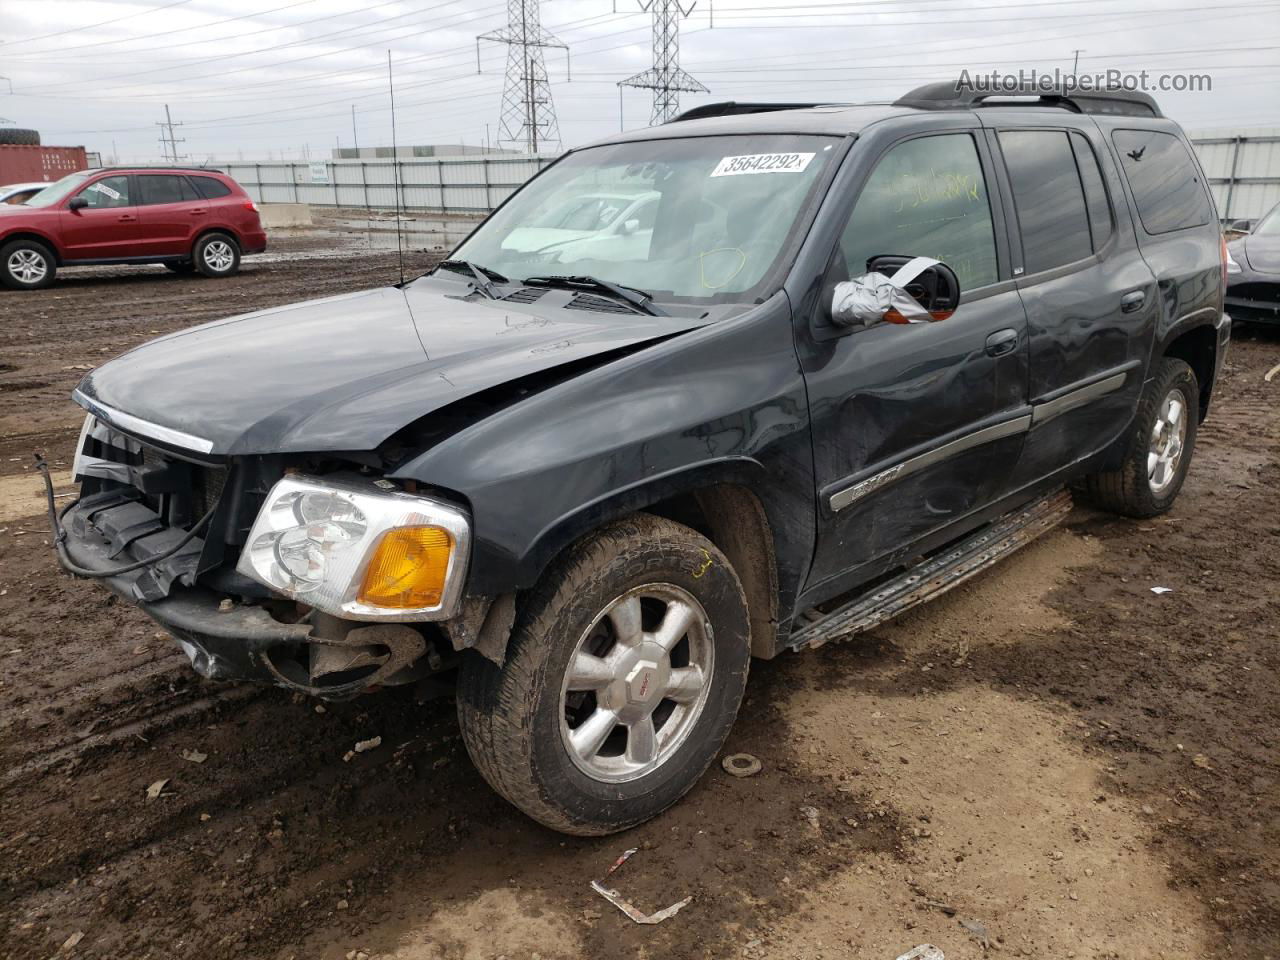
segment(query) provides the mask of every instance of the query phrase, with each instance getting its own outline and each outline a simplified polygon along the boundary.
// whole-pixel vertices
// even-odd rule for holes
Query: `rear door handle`
[[[127,214],[123,214],[118,217],[118,222],[135,222],[138,218],[134,215]]]
[[[207,210],[204,208],[196,208],[189,211],[191,215],[203,215],[207,213]]]
[[[1144,291],[1140,290],[1136,290],[1125,294],[1121,299],[1121,311],[1125,313],[1130,313],[1139,310],[1145,303],[1146,295]]]
[[[1008,328],[991,334],[986,340],[986,353],[992,357],[1000,357],[1013,352],[1018,345],[1019,335],[1015,329]]]

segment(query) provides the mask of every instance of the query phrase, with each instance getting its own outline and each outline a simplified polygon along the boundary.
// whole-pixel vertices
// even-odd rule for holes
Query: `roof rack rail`
[[[1150,117],[1158,118],[1163,116],[1153,97],[1147,93],[1113,88],[1093,90],[1066,90],[1061,86],[1046,88],[1040,84],[1028,83],[1006,90],[958,90],[955,83],[943,81],[920,86],[896,101],[893,105],[923,109],[970,109],[979,107],[1042,106],[1063,108],[1079,113]],[[1028,103],[1026,98],[1036,98],[1036,103]]]
[[[681,113],[667,122],[672,123],[711,117],[739,115],[811,108],[830,104],[805,102],[787,103],[742,103],[730,101],[699,105]]]
[[[119,170],[160,170],[225,173],[222,169],[214,167],[189,164],[106,164],[87,168],[96,171]]]

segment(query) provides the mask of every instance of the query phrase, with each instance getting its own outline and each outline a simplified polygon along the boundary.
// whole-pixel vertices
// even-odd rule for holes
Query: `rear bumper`
[[[255,254],[265,252],[267,248],[267,236],[265,232],[261,231],[245,233],[242,237],[243,247],[242,252],[246,254]]]
[[[155,570],[150,566],[129,573],[98,578],[118,596],[140,608],[174,637],[198,674],[209,679],[270,683],[331,700],[348,699],[372,687],[414,678],[409,668],[426,652],[424,636],[406,624],[368,625],[310,613],[295,622],[285,622],[273,616],[267,606],[242,603],[199,584],[183,585],[192,578],[186,575],[165,585],[166,594],[153,599],[156,587]],[[121,540],[129,536],[109,514],[130,506],[136,514],[138,503],[98,508],[91,502],[73,507],[64,517],[66,560],[87,571],[102,572],[163,552],[163,548],[145,543],[158,533],[138,535],[122,547]],[[333,664],[336,660],[344,663],[343,669],[327,669],[317,676],[317,663]],[[199,540],[191,541],[198,556]],[[187,556],[185,548],[175,558]],[[68,568],[60,553],[59,562]]]

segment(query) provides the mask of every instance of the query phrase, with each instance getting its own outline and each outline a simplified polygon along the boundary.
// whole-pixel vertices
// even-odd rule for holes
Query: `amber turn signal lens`
[[[447,531],[431,525],[391,529],[381,539],[370,562],[357,598],[365,604],[394,609],[416,609],[437,606],[441,601],[454,540]]]

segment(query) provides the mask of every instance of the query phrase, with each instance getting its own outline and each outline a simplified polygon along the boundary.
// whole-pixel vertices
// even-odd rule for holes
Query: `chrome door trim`
[[[1033,404],[1032,411],[1032,425],[1038,426],[1072,410],[1076,409],[1104,396],[1121,389],[1126,383],[1129,371],[1124,371],[1076,389],[1052,400]]]
[[[937,463],[978,446],[1028,431],[1032,423],[1032,415],[1026,414],[967,434],[933,449],[905,460],[830,495],[829,504],[832,511],[837,512],[851,505],[871,492]]]

